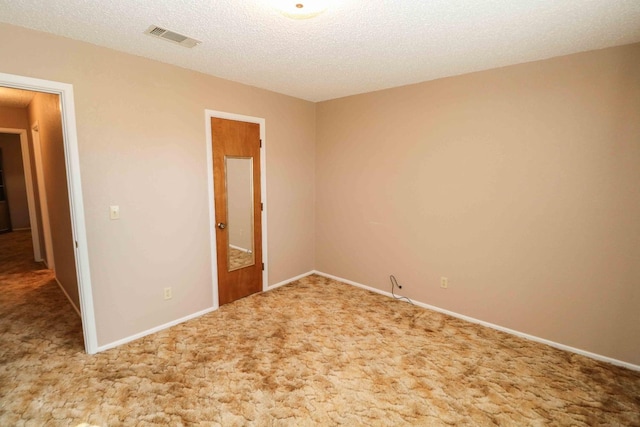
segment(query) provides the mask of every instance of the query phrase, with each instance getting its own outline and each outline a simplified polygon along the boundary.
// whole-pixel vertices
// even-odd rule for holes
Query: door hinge
[[[75,247],[78,248],[78,243],[79,242],[75,241]]]
[[[265,210],[264,209],[264,207],[262,202],[260,203],[261,211]]]
[[[260,138],[259,142],[260,144],[260,148],[262,148],[262,141]]]
[[[265,267],[264,263],[262,263],[262,271],[264,271]]]

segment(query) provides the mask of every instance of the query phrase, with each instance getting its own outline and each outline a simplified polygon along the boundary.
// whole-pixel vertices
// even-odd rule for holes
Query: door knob
[[[217,227],[222,230],[226,228],[226,224],[222,222],[221,222],[217,224]]]

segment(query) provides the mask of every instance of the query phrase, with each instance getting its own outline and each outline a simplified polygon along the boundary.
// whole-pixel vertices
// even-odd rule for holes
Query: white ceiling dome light
[[[327,10],[329,6],[329,0],[269,0],[272,5],[276,8],[284,15],[293,19],[308,19],[319,15]]]

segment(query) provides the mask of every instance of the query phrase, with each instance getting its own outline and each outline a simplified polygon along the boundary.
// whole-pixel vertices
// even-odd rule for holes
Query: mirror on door
[[[225,156],[225,177],[227,193],[227,213],[228,251],[228,272],[255,264],[254,251],[254,237],[253,229],[254,219],[253,168],[253,158],[247,157]]]

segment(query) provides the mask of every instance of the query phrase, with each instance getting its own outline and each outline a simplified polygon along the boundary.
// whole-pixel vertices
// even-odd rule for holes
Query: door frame
[[[88,354],[94,354],[98,351],[96,325],[90,272],[88,247],[81,180],[73,85],[69,84],[9,74],[0,73],[0,86],[32,91],[50,93],[59,95],[66,169],[72,232],[75,245],[74,251],[85,349]]]
[[[214,118],[226,119],[259,124],[261,144],[260,153],[261,192],[263,208],[262,213],[262,261],[265,267],[262,273],[262,293],[268,290],[267,216],[266,153],[266,142],[265,119],[257,117],[243,115],[232,113],[206,109],[205,111],[206,141],[208,193],[209,199],[209,224],[211,255],[211,261],[213,297],[213,309],[219,309],[218,279],[216,237],[215,216],[216,210],[214,194],[213,175],[213,157],[212,138],[211,119]]]
[[[23,168],[27,198],[27,204],[28,208],[34,254],[34,259],[37,263],[43,261],[40,244],[38,225],[38,221],[35,203],[35,195],[34,186],[29,149],[27,133],[27,129],[0,128],[0,133],[19,135],[20,140]]]
[[[39,128],[39,123],[37,121],[30,126],[32,138],[34,157],[35,173],[39,196],[40,206],[41,220],[45,250],[44,261],[48,268],[55,271],[55,259],[52,242],[50,220],[48,208],[48,203],[43,166]]]

